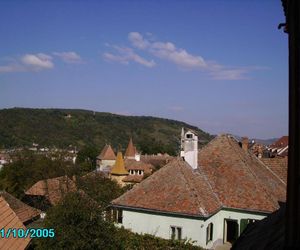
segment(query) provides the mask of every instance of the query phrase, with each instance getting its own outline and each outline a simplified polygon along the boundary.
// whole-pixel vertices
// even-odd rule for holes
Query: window
[[[191,139],[193,138],[193,134],[186,134],[186,138]]]
[[[123,213],[122,209],[113,208],[112,213],[113,217],[112,215],[113,222],[117,223],[121,223],[122,225],[123,219]]]
[[[206,231],[206,244],[209,244],[207,243],[213,240],[213,223],[211,223],[207,226]]]
[[[117,222],[122,224],[123,220],[123,211],[120,209],[118,209],[117,212],[118,216],[117,217]]]
[[[182,229],[181,227],[171,226],[171,239],[174,240],[181,240],[182,238]]]

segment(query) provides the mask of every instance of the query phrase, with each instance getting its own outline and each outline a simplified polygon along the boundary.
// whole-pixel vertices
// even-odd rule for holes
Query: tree
[[[16,156],[14,162],[4,166],[0,172],[0,188],[21,199],[24,195],[24,192],[31,186],[38,181],[44,179],[52,178],[65,175],[71,176],[78,173],[78,169],[74,166],[63,160],[63,158],[59,156],[48,156],[35,154],[31,152],[26,151]]]
[[[97,173],[93,173],[95,174],[91,174],[78,178],[77,181],[77,186],[80,190],[81,189],[93,199],[96,201],[104,208],[114,199],[118,197],[123,194],[126,190],[126,188],[121,188],[116,182],[101,175]]]
[[[55,238],[35,239],[33,242],[33,249],[75,249],[73,250],[82,249],[122,249],[126,250],[137,249],[169,250],[174,249],[180,249],[201,250],[201,248],[194,246],[187,242],[168,240],[155,237],[151,235],[140,235],[129,231],[123,228],[117,228],[110,222],[104,220],[102,216],[103,209],[87,196],[79,193],[71,193],[66,196],[61,204],[58,205],[49,209],[45,220],[43,226],[48,229],[54,229],[55,233]]]
[[[67,194],[62,202],[58,205],[49,209],[44,222],[44,227],[49,229],[53,228],[55,232],[55,237],[53,238],[39,239],[34,241],[33,244],[36,249],[120,249],[120,243],[115,235],[117,234],[117,229],[109,222],[103,220],[102,215],[103,210],[93,201],[87,196],[79,192],[75,193],[71,193]]]
[[[98,155],[98,151],[96,147],[90,146],[85,146],[83,149],[78,152],[76,160],[76,164],[79,164],[83,172],[89,172],[96,169],[96,158]]]

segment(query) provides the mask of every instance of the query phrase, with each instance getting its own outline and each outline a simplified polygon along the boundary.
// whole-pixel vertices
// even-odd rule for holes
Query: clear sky
[[[226,132],[254,138],[268,138],[277,137],[287,134],[288,122],[288,50],[287,35],[276,27],[285,20],[280,0],[239,0],[133,1],[14,1],[2,0],[0,4],[0,108],[22,107],[41,108],[77,108],[131,115],[149,115],[180,120],[197,126],[208,132],[215,134]]]

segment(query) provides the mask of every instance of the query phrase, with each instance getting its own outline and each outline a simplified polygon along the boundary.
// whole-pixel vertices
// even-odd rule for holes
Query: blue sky
[[[148,115],[181,120],[199,127],[208,132],[215,134],[226,132],[248,137],[265,138],[278,137],[288,133],[288,58],[287,35],[277,29],[278,23],[285,21],[280,1],[266,0],[227,1],[223,0],[165,1],[36,1],[0,1],[0,108],[22,107],[43,108],[77,108],[131,115]]]

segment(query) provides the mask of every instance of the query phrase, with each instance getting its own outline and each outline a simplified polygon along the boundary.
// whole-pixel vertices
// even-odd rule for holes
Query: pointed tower
[[[130,138],[125,154],[124,158],[126,159],[130,159],[138,161],[140,161],[140,153],[139,155],[133,143],[132,138]]]
[[[122,180],[129,174],[128,172],[125,168],[125,166],[123,158],[122,152],[119,151],[117,154],[117,156],[115,164],[112,168],[111,171],[111,179],[115,180],[122,186],[124,186],[124,184]]]
[[[181,137],[181,150],[180,155],[193,169],[197,169],[198,165],[198,137],[195,133],[190,130],[189,130],[186,132],[184,132],[184,128],[182,128]]]

